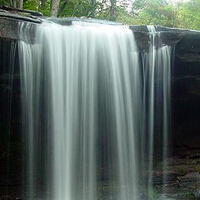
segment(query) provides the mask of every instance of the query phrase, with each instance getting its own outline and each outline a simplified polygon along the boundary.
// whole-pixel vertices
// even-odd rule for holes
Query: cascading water
[[[170,126],[169,122],[170,112],[170,95],[171,60],[171,46],[163,45],[160,37],[154,26],[147,26],[149,33],[150,43],[148,56],[145,56],[143,63],[144,65],[144,95],[144,103],[143,105],[145,117],[144,123],[147,127],[145,131],[146,135],[143,140],[147,141],[142,144],[148,148],[142,150],[148,152],[146,153],[148,164],[143,164],[143,169],[149,170],[148,187],[148,196],[151,196],[152,192],[153,185],[154,169],[155,158],[154,157],[155,153],[155,149],[162,155],[163,167],[162,171],[163,177],[163,182],[165,182],[166,177],[164,172],[167,167],[168,145],[169,128]],[[158,142],[154,142],[159,139],[159,147],[158,147]],[[165,193],[164,189],[162,193]]]
[[[31,45],[21,41],[19,47],[21,58],[21,71],[23,78],[21,82],[22,90],[24,94],[23,111],[25,122],[25,130],[27,145],[27,176],[26,180],[28,199],[33,199],[37,197],[39,185],[45,189],[44,199],[65,200],[83,200],[106,199],[106,189],[112,198],[123,200],[137,199],[138,184],[137,153],[136,144],[140,129],[141,103],[141,78],[138,60],[138,53],[132,32],[128,28],[115,26],[78,23],[67,27],[47,22],[36,30],[37,43]],[[22,24],[21,29],[25,36],[30,30]]]
[[[150,53],[143,56],[143,68],[139,63],[139,54],[132,31],[123,26],[106,25],[82,22],[78,21],[69,26],[63,26],[50,22],[44,22],[36,28],[34,44],[24,42],[34,27],[24,23],[20,23],[20,33],[23,39],[19,43],[22,101],[24,142],[26,149],[25,166],[24,193],[25,199],[33,200],[39,198],[46,200],[105,200],[109,199],[122,200],[134,200],[145,199],[141,194],[140,185],[144,170],[153,170],[154,139],[156,122],[160,116],[156,118],[156,105],[160,105],[159,110],[162,114],[163,140],[167,142],[170,87],[170,47],[164,46],[157,50],[153,41],[150,46]],[[149,175],[147,187],[151,189],[153,182],[152,175]],[[167,156],[166,143],[163,142],[163,156]],[[144,161],[148,158],[148,164]]]

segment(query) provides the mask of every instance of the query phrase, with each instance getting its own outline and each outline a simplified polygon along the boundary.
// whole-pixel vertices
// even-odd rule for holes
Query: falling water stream
[[[145,86],[145,91],[146,93],[144,97],[146,103],[144,105],[145,114],[147,115],[145,123],[147,126],[147,138],[144,139],[147,141],[147,146],[148,168],[149,172],[150,170],[148,181],[148,191],[149,197],[152,192],[153,185],[154,167],[155,157],[154,159],[155,154],[154,152],[156,148],[155,143],[156,137],[160,138],[159,139],[159,143],[163,148],[157,148],[157,152],[158,150],[162,156],[163,164],[163,171],[162,169],[163,177],[163,182],[165,182],[166,177],[164,172],[167,167],[168,145],[169,128],[170,126],[169,122],[170,114],[170,94],[171,60],[171,46],[163,45],[160,37],[160,33],[156,31],[155,27],[148,25],[147,28],[149,32],[150,43],[149,50],[149,54],[146,58],[145,64],[147,68],[145,73],[145,79],[149,80]],[[167,191],[163,191],[164,194]]]
[[[19,47],[21,79],[24,145],[26,149],[25,160],[24,197],[28,200],[40,198],[47,200],[105,200],[109,199],[120,200],[142,200],[140,188],[143,171],[147,168],[153,172],[154,148],[154,139],[156,132],[155,123],[158,119],[156,109],[162,114],[161,121],[163,144],[163,160],[167,155],[167,142],[169,124],[168,120],[169,114],[170,82],[170,47],[166,46],[156,49],[154,41],[156,33],[152,33],[149,54],[144,55],[141,63],[133,32],[128,27],[122,26],[87,23],[78,21],[69,26],[64,26],[51,22],[45,21],[36,28],[34,44],[26,43],[26,39],[19,41]],[[33,27],[24,23],[20,23],[20,32],[23,38],[27,38]],[[148,188],[152,187],[153,178],[151,174],[148,179]],[[144,164],[147,156],[149,165]]]

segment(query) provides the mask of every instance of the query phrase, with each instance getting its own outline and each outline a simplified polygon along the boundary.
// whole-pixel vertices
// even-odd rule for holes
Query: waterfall
[[[148,180],[148,196],[151,196],[153,185],[153,176],[155,176],[154,172],[155,154],[154,152],[156,151],[162,155],[163,169],[162,168],[163,178],[163,182],[166,182],[165,170],[168,164],[167,162],[168,150],[169,131],[170,123],[169,125],[170,109],[170,93],[171,61],[171,46],[163,45],[159,34],[156,30],[154,26],[149,25],[147,28],[149,32],[150,44],[149,49],[149,53],[144,62],[145,73],[144,77],[146,85],[144,85],[145,89],[143,90],[146,92],[144,96],[145,101],[144,106],[144,111],[146,116],[144,124],[147,126],[146,132],[146,136],[144,145],[147,146],[148,168],[150,172]],[[155,144],[158,139],[161,147],[157,147]],[[164,189],[162,193],[165,193]]]
[[[34,200],[38,198],[45,200],[105,200],[109,199],[122,200],[136,200],[143,199],[141,188],[144,172],[148,169],[153,171],[154,149],[155,136],[157,129],[156,120],[162,121],[161,125],[163,142],[163,159],[167,156],[166,143],[168,135],[169,100],[170,94],[170,47],[166,46],[157,49],[153,41],[150,45],[150,53],[140,57],[133,32],[127,27],[119,25],[97,24],[77,21],[68,26],[64,26],[45,20],[42,25],[34,26],[34,39],[31,43],[27,42],[29,35],[33,30],[33,26],[26,23],[19,23],[22,40],[19,43],[21,79],[23,126],[24,144],[26,150],[24,162],[24,195],[26,200]],[[148,188],[153,187],[153,174],[148,177]],[[145,165],[147,157],[149,165]],[[157,107],[159,112],[157,117]]]

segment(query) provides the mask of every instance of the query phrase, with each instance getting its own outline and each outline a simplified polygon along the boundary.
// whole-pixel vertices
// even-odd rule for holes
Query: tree
[[[109,20],[112,21],[116,21],[116,0],[110,0],[110,16]]]
[[[50,16],[53,17],[57,17],[59,6],[60,0],[51,0],[51,7]]]
[[[10,0],[10,6],[14,8],[23,9],[23,0]]]

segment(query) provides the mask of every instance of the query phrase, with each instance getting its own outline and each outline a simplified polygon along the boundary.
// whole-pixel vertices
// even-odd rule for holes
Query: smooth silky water
[[[143,163],[143,169],[149,170],[148,182],[147,187],[148,192],[148,196],[152,196],[153,184],[153,177],[155,176],[154,165],[156,161],[155,155],[161,154],[162,160],[162,167],[163,165],[162,173],[163,183],[165,183],[167,178],[165,171],[168,167],[168,163],[167,159],[169,155],[168,148],[170,125],[170,108],[171,86],[171,61],[172,47],[162,44],[162,41],[160,37],[160,33],[156,31],[154,26],[149,25],[147,28],[149,32],[149,37],[150,43],[149,48],[149,52],[148,56],[144,56],[143,66],[144,70],[144,102],[143,106],[145,115],[144,120],[144,126],[147,127],[145,131],[146,136],[143,139],[144,143],[142,145],[147,147],[144,151],[144,147],[143,149],[144,153],[147,157],[148,162]],[[163,187],[163,194],[168,193],[165,191],[165,187]]]
[[[22,103],[24,146],[26,150],[24,161],[24,197],[28,200],[34,200],[40,198],[44,200],[105,200],[109,199],[120,200],[136,200],[145,199],[140,185],[145,185],[144,171],[153,170],[154,151],[155,119],[156,101],[157,97],[162,115],[161,123],[163,139],[163,160],[167,155],[167,142],[169,127],[170,69],[170,47],[165,46],[156,50],[154,42],[150,43],[150,52],[140,56],[136,44],[133,32],[125,26],[88,23],[77,21],[69,26],[63,26],[51,22],[45,21],[35,29],[35,42],[31,44],[25,42],[33,27],[25,23],[20,23],[20,33],[23,38],[19,43],[21,78]],[[146,188],[152,188],[152,174],[148,176]]]

